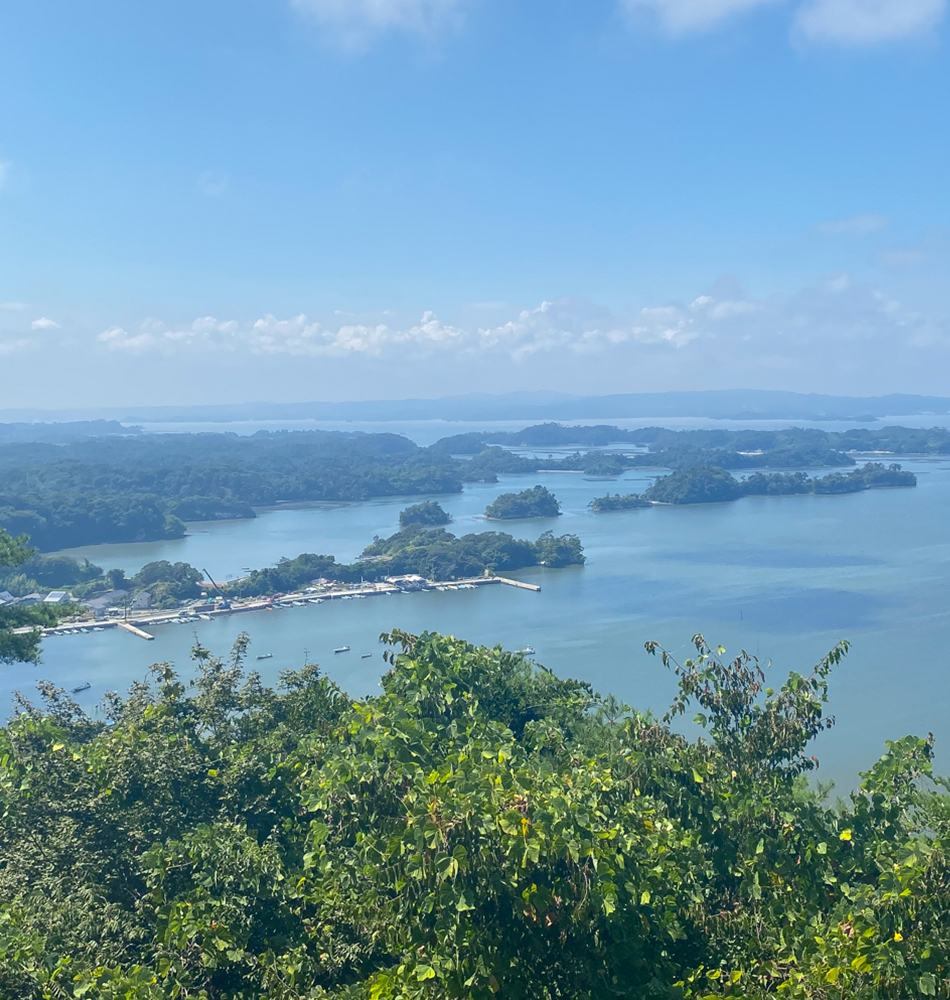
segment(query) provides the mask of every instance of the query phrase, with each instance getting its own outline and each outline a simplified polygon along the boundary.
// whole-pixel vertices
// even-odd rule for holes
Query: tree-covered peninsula
[[[485,516],[490,519],[522,519],[555,517],[561,514],[560,504],[552,492],[543,486],[539,485],[517,492],[503,493],[485,509]]]
[[[276,691],[244,671],[249,639],[242,635],[225,661],[196,645],[191,683],[162,663],[126,697],[111,695],[89,716],[61,690],[44,683],[35,702],[23,701],[0,735],[0,993],[10,1000],[482,1000],[511,997],[526,1000],[775,1000],[897,1000],[950,996],[950,803],[944,782],[932,780],[933,739],[906,736],[891,743],[854,791],[831,805],[805,778],[816,766],[814,738],[834,722],[825,715],[830,678],[847,647],[843,643],[812,668],[776,683],[745,653],[730,662],[696,636],[694,656],[679,663],[660,653],[680,684],[671,710],[659,719],[595,694],[588,684],[555,676],[517,654],[440,635],[394,633],[379,694],[353,701],[313,665],[282,674]],[[686,735],[676,720],[696,712],[702,735]]]
[[[508,534],[499,532],[472,533],[458,537],[442,528],[429,528],[412,524],[385,538],[376,538],[353,564],[338,564],[332,556],[303,554],[294,559],[281,559],[276,566],[253,571],[248,577],[228,585],[226,593],[244,597],[263,596],[300,590],[320,578],[347,583],[382,581],[387,577],[416,574],[434,581],[448,581],[541,566],[553,568],[584,564],[585,558],[580,540],[574,535],[554,536],[552,532],[545,532],[535,541],[519,540]]]
[[[208,520],[255,516],[255,509],[285,502],[359,500],[377,497],[457,493],[463,488],[458,464],[395,434],[315,432],[261,433],[246,437],[230,434],[133,435],[129,437],[87,438],[61,443],[0,443],[0,525],[14,535],[27,534],[41,552],[104,542],[129,542],[181,537],[185,531],[184,520]]]

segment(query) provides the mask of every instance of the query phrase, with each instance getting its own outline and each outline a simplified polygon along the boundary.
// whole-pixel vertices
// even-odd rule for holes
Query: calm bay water
[[[6,668],[0,696],[30,688],[40,676],[68,688],[89,681],[93,688],[76,699],[90,711],[106,689],[123,689],[155,660],[170,660],[189,673],[188,651],[197,634],[203,644],[223,653],[242,629],[252,635],[251,662],[271,682],[283,668],[300,666],[308,653],[353,696],[375,691],[382,664],[378,633],[396,626],[413,631],[431,629],[510,648],[536,647],[536,659],[560,673],[586,678],[602,693],[613,691],[632,704],[662,712],[674,694],[673,678],[642,649],[644,641],[656,638],[680,657],[688,655],[690,636],[698,630],[733,654],[741,648],[773,661],[772,684],[780,683],[789,669],[805,671],[842,637],[853,641],[853,651],[833,676],[831,709],[839,724],[820,740],[821,774],[845,787],[880,754],[885,739],[934,731],[944,769],[950,768],[950,673],[945,652],[950,626],[950,464],[946,460],[904,462],[920,476],[918,489],[873,491],[840,497],[747,498],[733,504],[659,508],[595,515],[586,506],[595,495],[642,490],[650,477],[638,471],[613,482],[593,482],[569,473],[507,478],[498,485],[470,485],[461,496],[438,499],[456,520],[450,529],[459,534],[498,526],[480,519],[481,510],[501,491],[542,482],[556,493],[566,513],[558,519],[506,523],[503,530],[532,539],[548,528],[580,535],[589,558],[586,567],[516,574],[543,586],[539,594],[504,587],[375,598],[235,616],[188,626],[156,626],[151,644],[119,631],[47,639],[41,665]],[[332,553],[351,561],[374,535],[392,533],[404,499],[352,504],[321,504],[265,511],[255,520],[194,525],[184,540],[75,550],[107,568],[117,566],[132,572],[151,559],[185,560],[224,579],[303,551]],[[332,648],[351,644],[351,653],[333,655]],[[274,656],[259,663],[253,657],[263,652]]]

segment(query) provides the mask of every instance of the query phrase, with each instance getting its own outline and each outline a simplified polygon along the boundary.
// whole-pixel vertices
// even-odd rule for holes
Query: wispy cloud
[[[3,188],[9,176],[10,168],[10,163],[5,161],[0,161],[0,189]]]
[[[22,310],[26,308],[26,303],[13,301],[5,302],[0,303],[0,309],[9,310]]]
[[[732,16],[763,6],[780,2],[782,0],[620,0],[622,9],[629,14],[636,14],[646,11],[652,12],[659,20],[661,27],[670,34],[678,34],[705,30]]]
[[[820,223],[818,228],[824,233],[831,235],[866,235],[886,228],[890,221],[887,216],[878,214],[861,214],[854,217],[830,220]]]
[[[808,40],[815,42],[849,45],[869,45],[901,40],[931,32],[946,14],[947,0],[806,0],[796,15],[796,26]]]
[[[457,22],[466,0],[290,0],[295,8],[311,16],[331,31],[340,40],[349,46],[360,46],[379,33],[392,29],[427,34]]]
[[[794,12],[795,33],[809,42],[844,45],[871,45],[902,40],[932,31],[945,16],[948,0],[803,0]],[[656,16],[662,29],[672,36],[707,30],[727,20],[761,7],[785,5],[785,0],[618,0],[621,10],[630,15],[638,15],[646,11]]]
[[[429,311],[416,324],[348,323],[326,326],[302,314],[282,319],[270,314],[248,323],[205,317],[172,327],[153,319],[132,330],[113,326],[97,338],[104,349],[133,354],[157,353],[172,356],[197,352],[293,359],[376,358],[397,366],[420,360],[491,364],[532,362],[563,370],[565,365],[601,369],[665,372],[672,379],[696,371],[795,372],[805,381],[817,370],[852,372],[864,366],[876,370],[893,358],[931,368],[945,365],[950,353],[950,329],[880,291],[840,274],[803,289],[795,295],[752,298],[729,284],[686,302],[650,305],[624,314],[582,299],[558,298],[515,312],[504,322],[470,328],[448,324]]]
[[[47,317],[42,317],[32,321],[31,326],[32,330],[48,330],[61,329],[61,325],[57,322]]]
[[[9,355],[19,351],[27,349],[34,346],[34,342],[28,338],[16,338],[7,340],[0,339],[0,356]]]

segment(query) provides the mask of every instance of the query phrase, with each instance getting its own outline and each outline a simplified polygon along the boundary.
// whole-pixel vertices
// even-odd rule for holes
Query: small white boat
[[[91,683],[87,682],[83,684],[73,688],[71,693],[76,694],[84,692],[91,688]]]
[[[373,654],[371,653],[365,653],[361,655],[361,659],[371,658]]]
[[[535,654],[536,650],[531,646],[527,646],[517,652],[523,655],[531,655]]]
[[[199,614],[197,617],[202,620],[204,620],[208,621],[212,620],[210,615],[206,614]]]
[[[316,605],[322,604],[325,600],[321,598],[313,598],[309,599],[308,603]]]
[[[260,654],[257,656],[257,660],[264,660],[268,659],[273,658],[273,653],[266,653],[264,654]]]
[[[345,652],[350,651],[351,647],[349,645],[345,645],[334,649],[332,653],[336,654]]]

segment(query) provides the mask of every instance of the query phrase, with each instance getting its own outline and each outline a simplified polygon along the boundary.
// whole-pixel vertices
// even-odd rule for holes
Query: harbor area
[[[308,587],[298,592],[251,598],[227,598],[221,595],[205,597],[173,609],[113,609],[118,612],[100,617],[84,616],[42,629],[43,636],[70,635],[118,628],[147,641],[155,638],[145,630],[151,625],[185,624],[232,615],[255,612],[273,612],[284,608],[317,605],[332,601],[359,600],[375,597],[390,597],[430,590],[445,591],[474,590],[481,587],[502,585],[533,592],[542,590],[539,585],[500,576],[486,576],[450,581],[433,581],[417,575],[389,577],[385,581],[352,585],[329,582]]]

